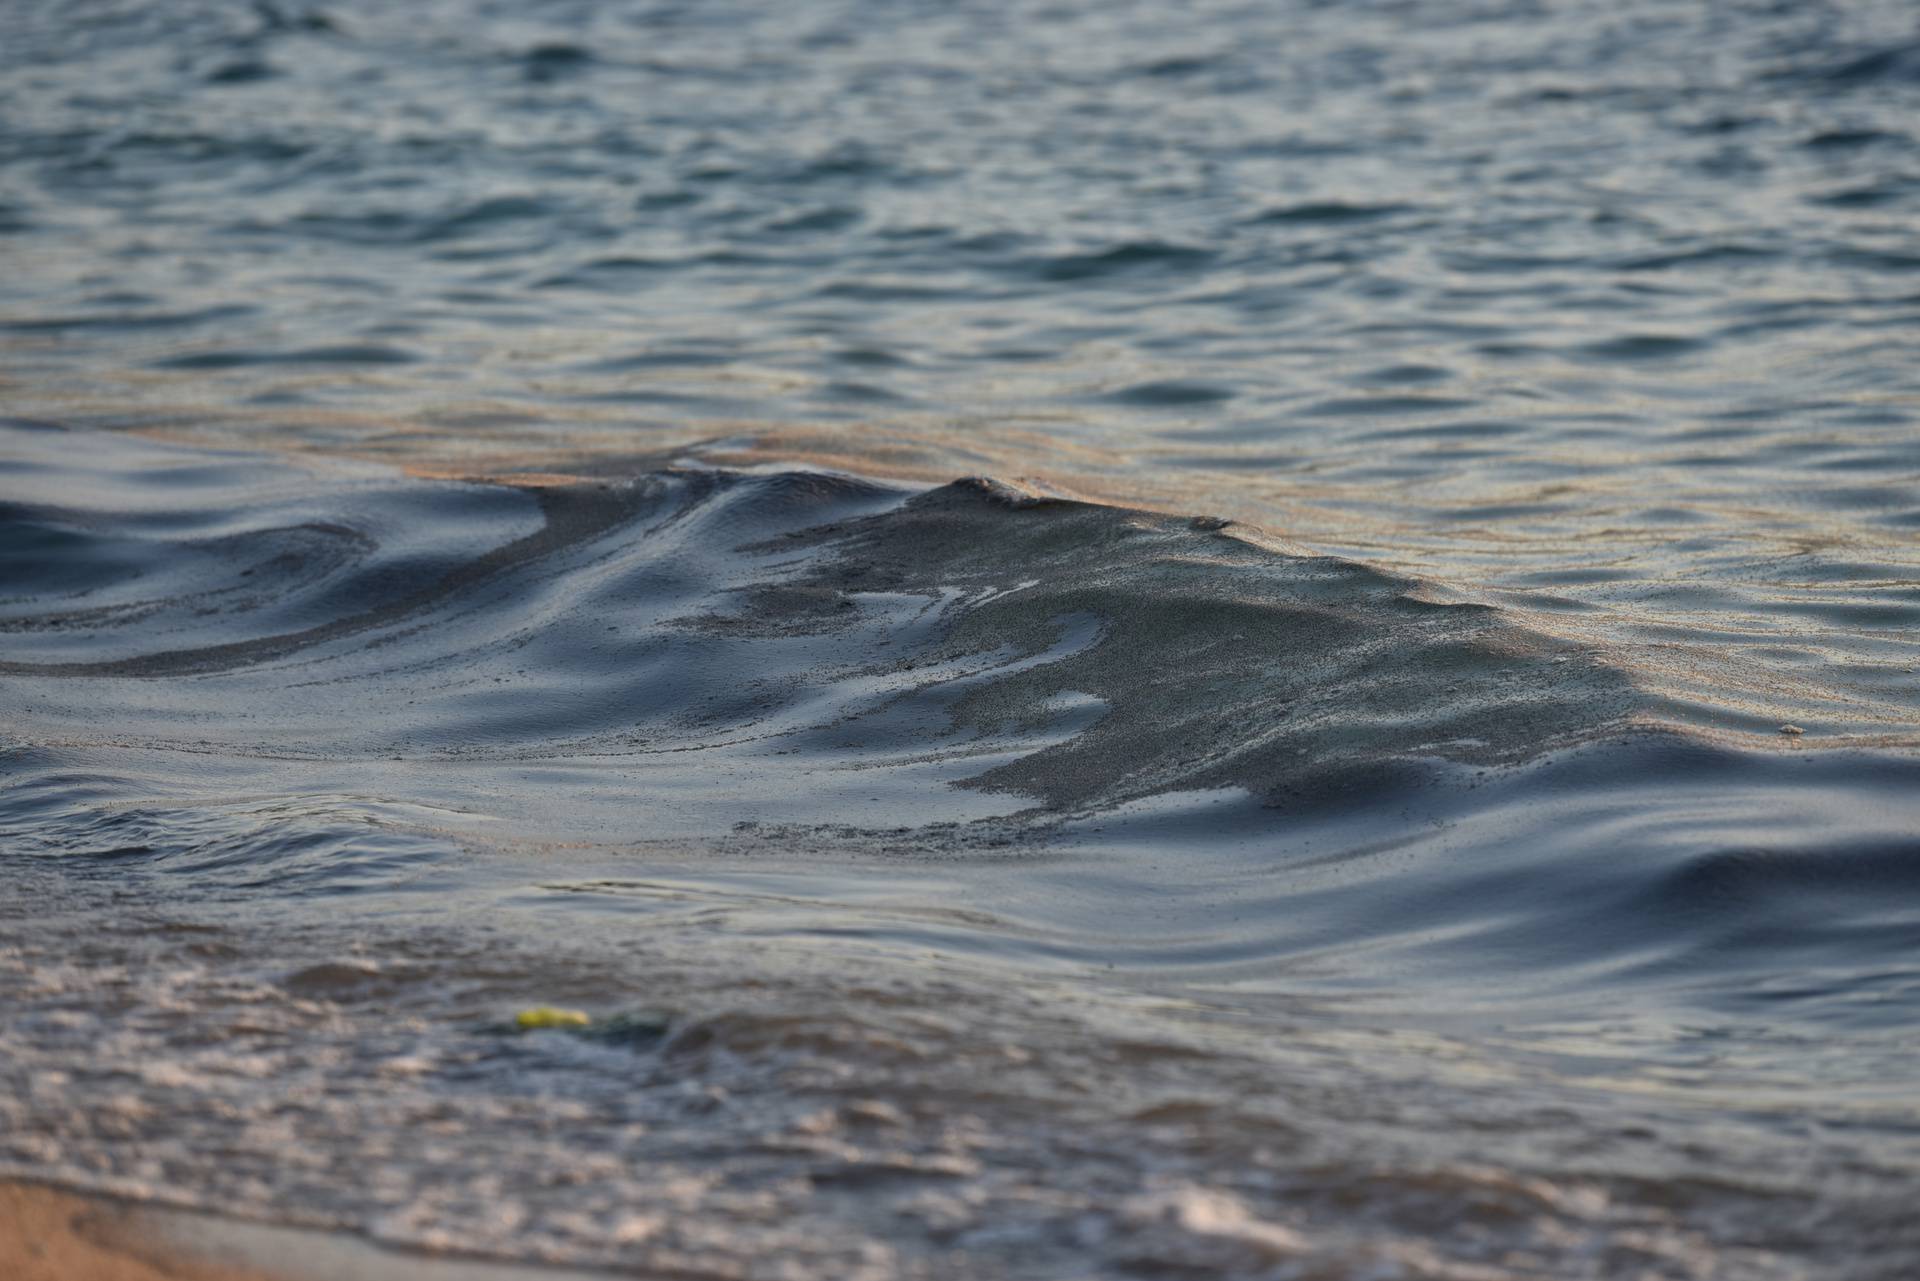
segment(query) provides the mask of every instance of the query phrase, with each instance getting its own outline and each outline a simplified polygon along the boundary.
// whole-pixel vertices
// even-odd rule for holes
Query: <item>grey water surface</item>
[[[39,3],[0,5],[0,1172],[418,1247],[694,1277],[1907,1278],[1920,1268],[1911,1192],[1920,1173],[1920,430],[1920,16],[1895,3],[963,4]],[[535,1003],[587,1010],[588,1030],[518,1033],[513,1013]]]

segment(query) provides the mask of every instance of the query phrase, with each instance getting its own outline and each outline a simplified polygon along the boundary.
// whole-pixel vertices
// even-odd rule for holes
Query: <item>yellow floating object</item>
[[[538,1006],[523,1010],[516,1015],[515,1021],[518,1027],[524,1030],[574,1028],[583,1028],[589,1026],[591,1022],[589,1015],[582,1011],[545,1006]]]

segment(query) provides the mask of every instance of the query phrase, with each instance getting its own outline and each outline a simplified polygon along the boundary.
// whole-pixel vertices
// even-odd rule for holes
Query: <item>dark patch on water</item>
[[[1812,74],[1819,80],[1836,88],[1857,89],[1893,82],[1920,82],[1920,42],[1889,45],[1866,50],[1814,70]]]
[[[1413,206],[1398,204],[1371,204],[1363,202],[1325,201],[1285,206],[1267,211],[1253,218],[1254,223],[1277,224],[1338,224],[1367,222],[1413,211]]]
[[[1198,271],[1213,259],[1213,253],[1203,248],[1156,241],[1136,241],[1099,250],[1061,255],[1020,264],[1019,270],[1051,283],[1072,283],[1095,281],[1147,272]]]
[[[519,59],[525,79],[534,83],[548,83],[582,74],[594,63],[592,52],[577,45],[557,42],[539,45],[523,54]]]
[[[1669,360],[1689,355],[1699,350],[1703,344],[1696,340],[1674,335],[1656,334],[1627,334],[1601,342],[1586,345],[1581,350],[1586,356],[1605,361],[1622,361],[1629,362]]]
[[[1157,381],[1134,385],[1109,394],[1105,398],[1113,403],[1148,408],[1175,409],[1210,405],[1232,399],[1235,393],[1231,388],[1201,382],[1183,381]]]
[[[165,358],[151,363],[155,368],[189,370],[224,370],[264,365],[390,365],[411,363],[419,358],[403,349],[382,344],[340,344],[289,351],[225,350],[194,352]]]
[[[211,85],[240,85],[251,84],[270,79],[280,73],[270,64],[260,60],[245,60],[225,64],[206,75],[206,82]]]

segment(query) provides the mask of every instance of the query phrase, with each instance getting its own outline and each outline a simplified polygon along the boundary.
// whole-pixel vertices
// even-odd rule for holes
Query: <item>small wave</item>
[[[1142,272],[1197,271],[1211,263],[1216,255],[1210,250],[1167,242],[1147,240],[1127,242],[1103,249],[1026,260],[1015,265],[1014,271],[1053,283],[1075,283],[1119,278]]]
[[[556,750],[624,753],[802,746],[793,780],[864,757],[905,781],[932,764],[950,781],[1059,808],[1107,805],[1168,790],[1235,786],[1276,798],[1310,778],[1363,777],[1385,759],[1430,754],[1517,759],[1601,732],[1636,706],[1628,682],[1480,606],[1433,604],[1443,595],[1359,565],[1288,553],[1243,530],[1028,494],[991,483],[955,484],[915,497],[802,475],[659,474],[617,484],[536,489],[419,484],[253,500],[212,472],[198,488],[206,534],[178,525],[162,533],[97,512],[16,507],[5,514],[30,571],[5,613],[15,676],[148,680],[221,674],[248,707],[282,709],[267,721],[242,715],[243,740],[306,757],[396,750],[503,759]],[[217,690],[204,682],[164,696],[139,733],[144,742],[205,735],[176,719]],[[1062,739],[1062,699],[1092,699],[1102,716]],[[837,495],[801,519],[787,514],[793,494]],[[833,638],[832,649],[784,652],[795,631]],[[745,688],[691,675],[717,663],[746,676]],[[845,725],[859,752],[824,751]],[[928,715],[942,727],[930,739],[909,728]],[[404,688],[407,714],[382,710]]]
[[[1161,380],[1136,384],[1107,394],[1103,399],[1118,404],[1149,408],[1175,409],[1216,404],[1233,398],[1237,393],[1231,388],[1199,381]]]
[[[216,322],[240,319],[257,313],[257,308],[244,304],[224,304],[191,310],[104,310],[98,313],[83,313],[38,317],[32,319],[0,321],[0,330],[21,333],[95,330],[132,332],[160,329],[185,328]]]
[[[1652,254],[1638,255],[1620,259],[1611,264],[1612,269],[1627,272],[1662,272],[1708,266],[1758,264],[1777,260],[1783,256],[1781,251],[1767,246],[1741,243],[1721,243]]]
[[[596,61],[591,51],[576,44],[554,42],[538,45],[518,57],[523,77],[532,83],[547,83],[580,75],[589,69]]]
[[[296,365],[393,365],[416,363],[421,357],[405,349],[386,344],[350,343],[278,351],[251,349],[225,349],[184,353],[149,362],[152,368],[201,371],[234,369],[252,366]]]
[[[1808,71],[1810,77],[1837,89],[1856,89],[1891,83],[1920,82],[1920,42],[1906,42],[1865,49]]]
[[[1284,206],[1268,210],[1249,220],[1258,224],[1343,224],[1369,222],[1415,211],[1415,206],[1397,203],[1376,203],[1341,201],[1321,201]]]
[[[1807,197],[1810,203],[1838,209],[1876,209],[1911,201],[1920,193],[1920,181],[1910,178],[1892,178],[1862,186],[1856,186]]]
[[[1583,355],[1605,361],[1637,362],[1671,360],[1698,352],[1706,345],[1703,341],[1676,335],[1656,334],[1628,334],[1585,345],[1578,349]]]
[[[536,282],[537,288],[581,288],[623,290],[631,288],[636,278],[649,273],[671,270],[688,264],[681,262],[637,255],[622,254],[604,256],[587,261],[572,269],[543,277]]]
[[[1185,78],[1216,70],[1228,64],[1229,56],[1224,54],[1199,54],[1195,55],[1174,55],[1149,61],[1127,69],[1125,74],[1156,78]]]
[[[220,86],[247,85],[271,79],[281,74],[273,65],[264,60],[246,59],[223,64],[205,76],[206,84]]]
[[[1850,151],[1857,148],[1901,142],[1912,141],[1907,135],[1876,129],[1845,128],[1824,130],[1808,137],[1802,145],[1811,150],[1820,151]]]
[[[500,227],[560,217],[566,211],[547,200],[531,195],[504,195],[437,209],[372,208],[354,212],[310,211],[281,222],[249,224],[239,230],[270,237],[291,233],[327,240],[366,245],[417,245],[459,240]]]
[[[863,216],[859,210],[842,206],[828,206],[780,215],[763,224],[766,231],[778,234],[793,234],[843,231],[858,224]]]
[[[1397,416],[1455,412],[1476,407],[1476,402],[1459,398],[1434,395],[1375,394],[1365,396],[1335,397],[1313,403],[1302,408],[1304,414],[1345,418],[1379,416]]]

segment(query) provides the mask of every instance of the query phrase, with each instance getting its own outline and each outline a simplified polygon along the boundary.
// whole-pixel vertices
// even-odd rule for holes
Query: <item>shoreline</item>
[[[163,1241],[142,1242],[135,1207],[105,1198],[72,1193],[39,1184],[0,1181],[0,1273],[20,1281],[209,1281],[291,1281],[286,1277],[224,1263]]]
[[[589,1281],[609,1274],[581,1269],[400,1253],[349,1234],[232,1219],[212,1214],[151,1205],[15,1179],[0,1179],[0,1275],[15,1281]]]

